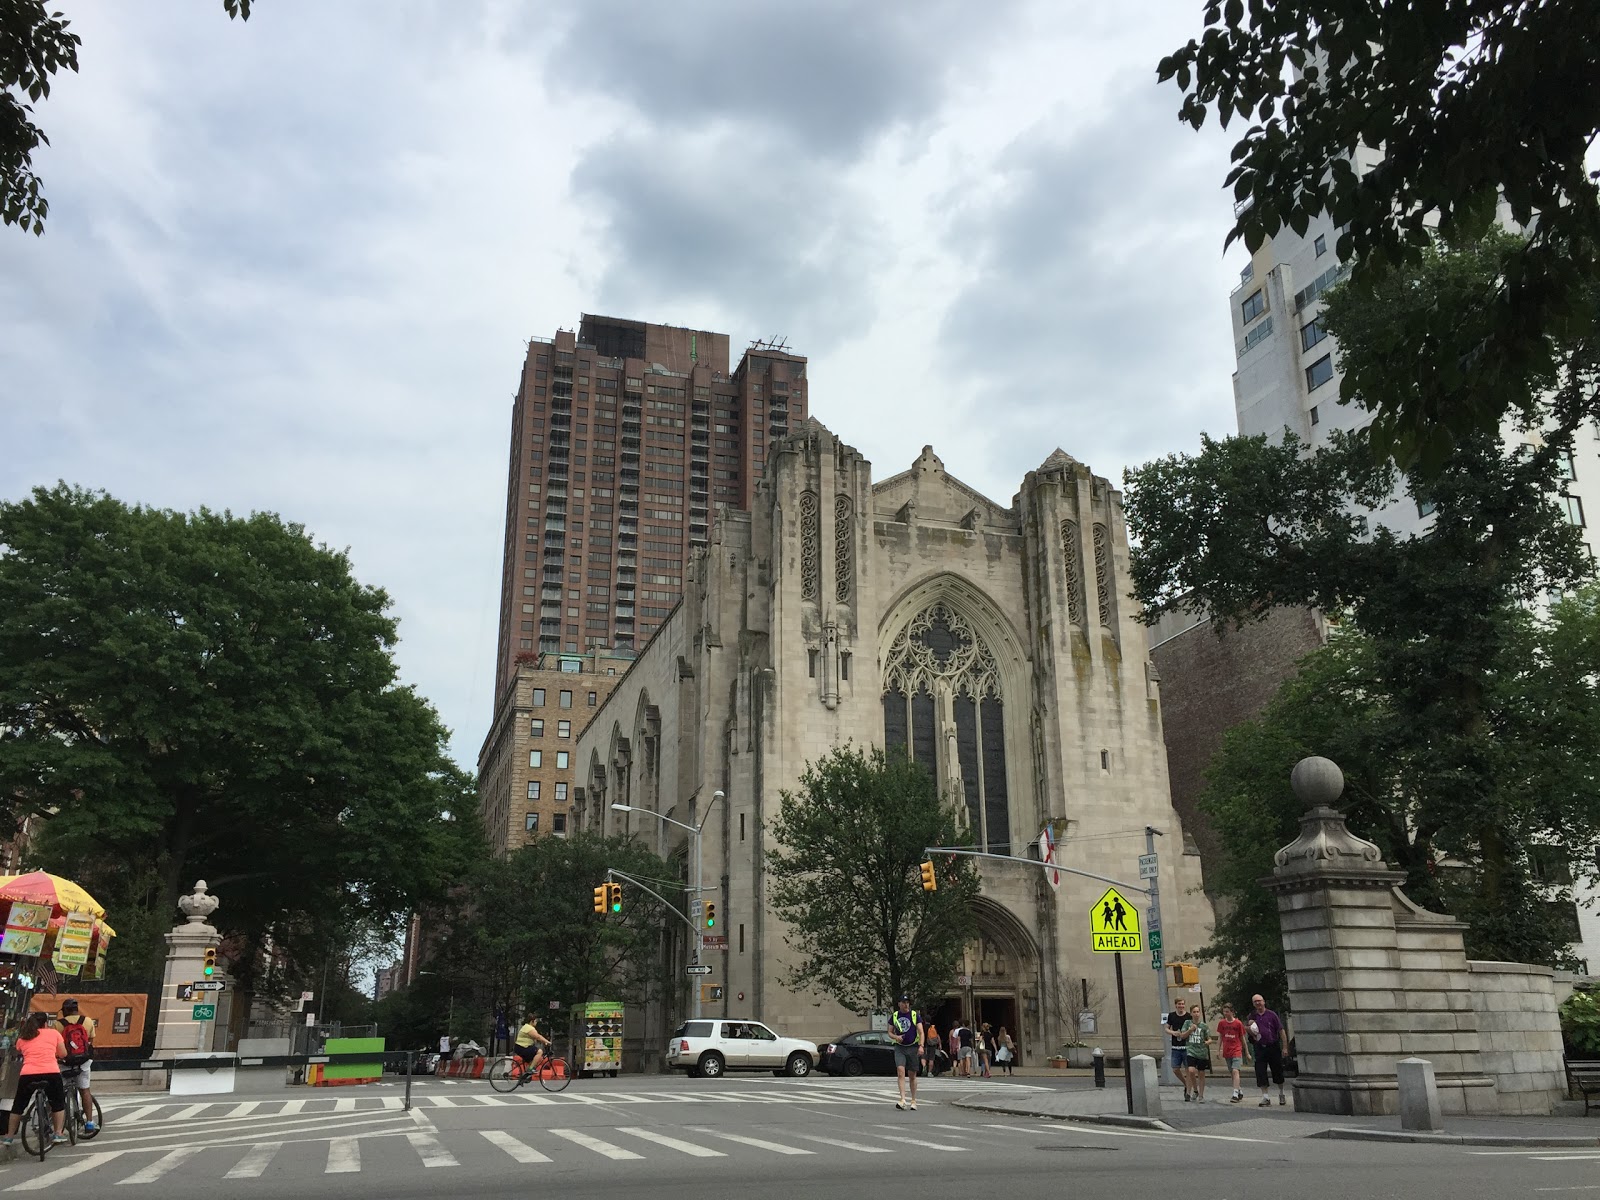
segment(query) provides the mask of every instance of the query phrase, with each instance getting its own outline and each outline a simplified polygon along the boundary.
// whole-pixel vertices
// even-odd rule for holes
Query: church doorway
[[[1002,1026],[1010,1033],[1014,1040],[1018,1039],[1019,1027],[1017,1021],[1017,1001],[1014,995],[1004,996],[980,996],[975,999],[977,1016],[976,1025],[979,1029],[985,1024],[989,1025],[997,1037]]]

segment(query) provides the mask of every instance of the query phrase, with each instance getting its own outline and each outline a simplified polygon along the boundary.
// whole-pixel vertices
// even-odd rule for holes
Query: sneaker
[[[1258,1107],[1270,1107],[1271,1105],[1270,1097],[1266,1096],[1263,1096],[1258,1105]]]
[[[908,1106],[911,1111],[915,1111],[917,1107],[915,1100],[910,1101]]]
[[[64,1134],[56,1134],[52,1136],[51,1145],[56,1146],[69,1144],[69,1138]]]
[[[1241,1102],[1243,1098],[1242,1093],[1236,1091],[1231,1095],[1230,1103],[1236,1104]]]
[[[88,1134],[93,1134],[97,1132],[98,1128],[95,1122],[91,1121],[86,1121],[83,1126],[83,1131]]]
[[[897,1100],[896,1107],[898,1110],[905,1111],[907,1106],[904,1100]]]
[[[1280,1106],[1285,1106],[1287,1102],[1285,1094],[1280,1094],[1278,1102]]]
[[[16,1144],[16,1137],[0,1137],[0,1146],[8,1147]]]
[[[1189,1102],[1192,1098],[1191,1092],[1186,1087],[1183,1096],[1184,1102]]]

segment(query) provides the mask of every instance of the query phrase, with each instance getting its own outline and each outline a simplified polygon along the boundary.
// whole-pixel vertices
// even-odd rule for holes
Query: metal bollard
[[[1103,1048],[1095,1047],[1092,1052],[1092,1061],[1094,1086],[1102,1089],[1106,1087],[1106,1079],[1104,1053]]]

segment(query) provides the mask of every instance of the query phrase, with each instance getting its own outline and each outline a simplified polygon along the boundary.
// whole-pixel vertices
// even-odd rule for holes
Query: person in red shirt
[[[1231,1004],[1223,1004],[1222,1009],[1222,1019],[1218,1021],[1215,1030],[1219,1040],[1220,1053],[1226,1069],[1231,1072],[1232,1092],[1230,1103],[1240,1103],[1243,1098],[1240,1073],[1245,1060],[1246,1048],[1246,1030],[1243,1022],[1236,1017]]]
[[[9,1121],[7,1134],[0,1143],[11,1146],[20,1128],[23,1113],[36,1090],[45,1090],[48,1099],[54,1127],[54,1143],[64,1143],[65,1089],[59,1062],[67,1057],[67,1049],[62,1034],[49,1024],[49,1014],[33,1013],[23,1022],[18,1034],[16,1049],[22,1060],[15,1101]]]

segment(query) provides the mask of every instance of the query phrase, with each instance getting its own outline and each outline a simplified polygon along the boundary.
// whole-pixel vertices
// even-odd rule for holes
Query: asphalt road
[[[749,1077],[706,1080],[658,1077],[575,1082],[559,1096],[528,1090],[500,1097],[484,1083],[430,1081],[419,1086],[413,1111],[403,1111],[398,1085],[328,1090],[258,1088],[219,1098],[117,1097],[102,1136],[91,1143],[0,1165],[0,1191],[47,1191],[54,1197],[169,1195],[232,1197],[522,1197],[535,1189],[581,1200],[643,1196],[705,1200],[784,1196],[801,1187],[807,1197],[1065,1194],[1075,1198],[1147,1200],[1154,1195],[1251,1200],[1310,1193],[1320,1200],[1404,1200],[1600,1196],[1600,1148],[1588,1152],[1352,1143],[1303,1138],[1294,1123],[1241,1122],[1226,1133],[1154,1132],[1001,1116],[954,1107],[952,1100],[975,1092],[973,1085],[939,1079],[925,1084],[916,1113],[895,1110],[893,1081]],[[982,1087],[992,1095],[1022,1083]]]

